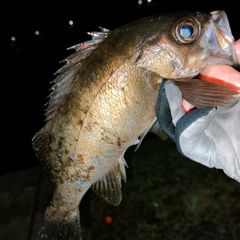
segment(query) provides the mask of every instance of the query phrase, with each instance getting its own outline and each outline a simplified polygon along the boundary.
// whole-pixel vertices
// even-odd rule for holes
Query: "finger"
[[[199,78],[202,79],[216,83],[230,88],[234,90],[236,90],[240,92],[240,72],[229,66],[225,65],[219,65],[215,66],[211,66],[205,67],[199,75]],[[240,61],[240,40],[236,41],[234,45],[238,59],[239,63]]]
[[[205,67],[199,75],[198,78],[217,83],[224,86],[228,87],[234,90],[236,90],[240,92],[240,73],[236,70],[230,66],[224,65],[218,65],[216,66],[211,66]],[[239,63],[240,63],[240,39],[234,43],[234,45],[236,53]],[[185,111],[185,112],[189,112],[192,108],[193,106],[185,100],[183,98],[182,106]]]

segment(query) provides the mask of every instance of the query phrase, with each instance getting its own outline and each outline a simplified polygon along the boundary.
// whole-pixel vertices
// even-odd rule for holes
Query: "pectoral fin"
[[[156,120],[152,127],[151,126],[150,132],[154,133],[156,135],[162,139],[163,140],[167,139],[168,137],[162,129],[159,124],[157,120],[157,117]]]
[[[196,79],[191,79],[193,80],[183,81],[175,81],[178,86],[182,92],[182,97],[194,106],[198,108],[210,107],[214,107],[226,105],[228,104],[228,100],[232,99],[239,96],[239,92],[236,91],[224,86],[219,85],[215,83],[204,80]]]
[[[155,117],[151,124],[148,127],[139,137],[136,141],[135,144],[137,145],[134,151],[135,152],[137,151],[140,146],[142,142],[142,141],[147,134],[148,132],[152,132],[153,133],[159,137],[163,140],[164,140],[168,137],[167,136],[160,126],[158,122],[157,123],[157,118]]]

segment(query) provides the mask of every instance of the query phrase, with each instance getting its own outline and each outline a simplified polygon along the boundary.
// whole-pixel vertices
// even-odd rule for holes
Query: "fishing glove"
[[[186,114],[182,107],[182,93],[176,84],[172,80],[167,80],[162,83],[158,97],[156,108],[157,119],[160,125],[163,129],[175,142],[180,153],[187,157],[208,167],[213,168],[223,169],[226,175],[240,182],[240,103],[239,99],[231,100],[230,104],[223,107],[195,109]]]

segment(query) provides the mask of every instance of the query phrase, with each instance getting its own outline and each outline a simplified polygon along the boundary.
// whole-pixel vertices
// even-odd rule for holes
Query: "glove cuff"
[[[168,100],[166,94],[165,88],[166,80],[163,80],[162,85],[161,83],[160,89],[158,94],[158,98],[156,106],[156,113],[158,122],[160,126],[164,131],[171,139],[175,141],[175,127],[173,123],[172,124],[172,119],[171,112]]]

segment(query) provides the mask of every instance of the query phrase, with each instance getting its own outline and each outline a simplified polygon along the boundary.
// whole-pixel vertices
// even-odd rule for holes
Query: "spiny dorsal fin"
[[[186,100],[194,106],[198,108],[210,107],[214,107],[226,105],[228,104],[228,100],[235,98],[235,97],[240,96],[238,92],[229,88],[205,80],[195,79],[191,79],[193,80],[181,81],[175,81],[179,88],[181,89],[183,98]]]
[[[125,183],[126,181],[126,176],[125,165],[127,168],[127,165],[124,159],[125,158],[122,158],[116,162],[111,170],[104,177],[94,184],[92,186],[92,190],[102,197],[109,203],[115,206],[119,205],[122,199],[121,184],[121,179],[123,179]]]
[[[46,119],[47,121],[54,118],[54,113],[57,108],[61,105],[64,100],[64,96],[66,96],[71,89],[72,84],[74,83],[75,75],[76,71],[80,69],[83,61],[87,57],[91,54],[93,50],[97,48],[100,43],[110,34],[110,30],[104,28],[100,28],[102,32],[89,32],[88,34],[92,36],[92,40],[87,41],[73,46],[67,49],[74,49],[77,51],[60,62],[65,62],[67,63],[54,74],[59,74],[52,83],[54,83],[51,89],[52,91],[50,95],[49,94],[49,99],[48,106],[46,110]]]
[[[110,31],[104,28],[101,28],[101,32],[95,32],[87,33],[92,36],[92,40],[76,45],[68,49],[74,49],[77,51],[62,61],[67,63],[54,74],[59,74],[53,82],[54,84],[51,89],[52,91],[49,97],[48,107],[46,109],[46,125],[38,132],[36,134],[32,140],[32,144],[36,155],[43,165],[46,170],[50,169],[49,160],[48,148],[49,142],[49,133],[51,132],[52,124],[53,120],[55,116],[55,113],[58,108],[63,102],[66,96],[70,91],[75,79],[75,73],[80,69],[84,59],[90,55],[94,49],[96,49],[99,45],[108,35]]]

